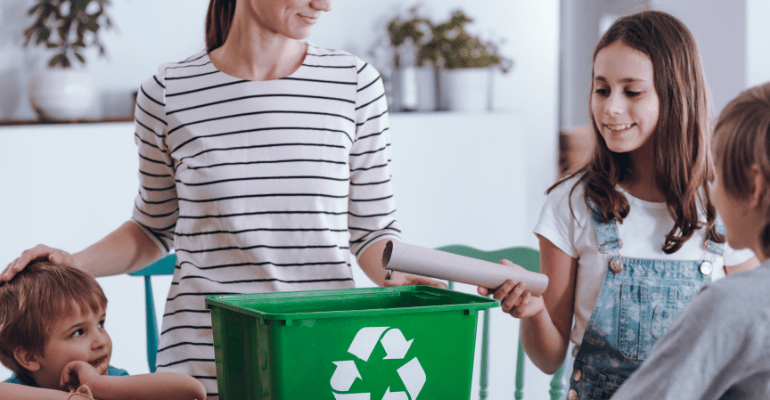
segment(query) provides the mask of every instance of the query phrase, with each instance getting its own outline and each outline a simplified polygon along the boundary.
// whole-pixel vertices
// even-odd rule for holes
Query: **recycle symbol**
[[[400,360],[404,359],[414,339],[407,341],[403,334],[398,328],[382,327],[365,327],[358,331],[347,351],[364,362],[368,361],[377,343],[381,343],[386,353],[385,359]],[[416,400],[426,381],[426,375],[416,356],[396,370],[408,392],[391,392],[388,386],[382,400]],[[371,400],[371,393],[336,393],[340,392],[348,392],[356,379],[362,379],[354,360],[333,361],[337,367],[331,378],[331,387],[338,392],[333,392],[336,400]]]

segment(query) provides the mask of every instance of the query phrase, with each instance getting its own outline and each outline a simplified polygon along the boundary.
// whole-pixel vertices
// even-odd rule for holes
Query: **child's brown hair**
[[[0,363],[18,375],[29,374],[15,359],[14,350],[19,347],[36,355],[44,356],[44,349],[50,335],[49,328],[60,318],[89,310],[97,314],[106,309],[107,299],[97,281],[86,272],[67,266],[56,266],[45,260],[34,260],[10,281],[0,285]]]
[[[749,172],[755,164],[765,182],[770,183],[770,82],[747,89],[726,105],[721,113],[715,129],[713,148],[717,171],[720,175],[720,180],[727,193],[736,198],[744,199],[751,195],[753,188],[753,180]],[[765,255],[770,255],[770,192],[762,195],[762,207],[768,219],[757,222],[764,225],[760,242]]]

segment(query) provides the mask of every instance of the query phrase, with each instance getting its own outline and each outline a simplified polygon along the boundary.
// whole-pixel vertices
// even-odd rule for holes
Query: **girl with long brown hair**
[[[493,294],[501,302],[504,311],[521,320],[521,342],[534,363],[545,372],[554,373],[564,361],[570,341],[574,343],[574,369],[570,381],[569,399],[608,399],[625,379],[643,362],[652,348],[702,286],[730,271],[754,267],[758,262],[749,251],[733,251],[724,241],[708,189],[714,171],[710,151],[710,121],[707,88],[695,41],[685,26],[674,17],[663,12],[647,11],[618,19],[601,38],[594,52],[590,109],[597,145],[587,166],[552,186],[535,230],[540,242],[541,271],[550,277],[549,287],[541,298],[524,293],[525,285],[510,280]],[[485,288],[478,288],[481,295],[491,292]]]

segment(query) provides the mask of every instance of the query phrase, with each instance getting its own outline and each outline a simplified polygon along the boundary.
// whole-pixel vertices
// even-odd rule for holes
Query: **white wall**
[[[707,82],[711,90],[714,112],[718,114],[729,101],[746,87],[746,16],[746,0],[650,0],[651,8],[667,12],[680,19],[690,30],[698,46],[703,63]]]
[[[770,82],[770,22],[770,1],[766,0],[746,0],[746,51],[747,55],[746,72],[746,86],[748,87],[768,82]]]

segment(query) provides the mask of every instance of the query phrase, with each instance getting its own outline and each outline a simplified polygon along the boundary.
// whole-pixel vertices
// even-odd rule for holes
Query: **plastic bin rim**
[[[319,290],[279,292],[247,294],[213,295],[205,298],[205,305],[208,310],[218,307],[266,320],[289,320],[352,317],[359,316],[370,316],[375,311],[380,315],[385,315],[444,311],[467,310],[473,314],[477,311],[496,307],[500,305],[499,301],[493,299],[470,294],[427,286],[405,286],[401,287],[387,287]],[[448,292],[454,296],[466,299],[468,302],[456,304],[404,307],[385,309],[348,310],[340,311],[284,312],[266,312],[231,304],[223,299],[230,299],[234,300],[251,297],[257,295],[263,298],[274,299],[287,298],[300,296],[313,297],[328,297],[354,293],[362,294],[400,292],[421,292],[425,293]]]

